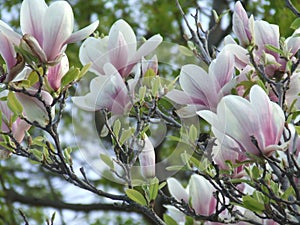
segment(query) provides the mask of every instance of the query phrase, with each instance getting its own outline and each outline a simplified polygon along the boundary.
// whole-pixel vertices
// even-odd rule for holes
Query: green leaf
[[[146,206],[147,204],[147,202],[145,198],[141,193],[136,190],[132,189],[126,189],[125,192],[128,197],[132,200],[141,205]]]
[[[149,189],[149,194],[150,200],[155,200],[158,194],[159,186],[159,181],[156,177],[152,179],[151,182]]]
[[[250,196],[246,195],[247,196],[243,196],[243,206],[248,209],[257,213],[262,213],[265,208],[264,204],[260,202],[254,198]]]
[[[61,82],[61,86],[64,87],[69,84],[75,81],[78,77],[80,73],[80,70],[77,68],[71,67],[67,73],[63,76]]]
[[[147,86],[146,87],[150,88],[151,86],[151,82],[156,76],[156,75],[153,69],[149,68],[151,69],[149,69],[145,72],[143,80],[143,84]]]
[[[117,119],[114,123],[113,127],[113,131],[116,137],[119,137],[119,135],[121,127],[121,123],[119,119]]]
[[[128,129],[123,131],[120,138],[119,143],[120,141],[120,145],[123,145],[125,142],[126,141],[131,137],[134,132],[134,128],[131,127],[129,128]]]
[[[18,100],[13,92],[9,92],[8,95],[7,100],[7,104],[10,109],[13,113],[17,115],[21,115],[23,111],[23,108],[21,104]]]
[[[296,18],[292,23],[290,26],[290,28],[291,28],[295,30],[299,28],[300,26],[300,18]]]
[[[152,81],[151,83],[152,85],[152,89],[151,91],[153,97],[154,95],[154,97],[158,95],[158,92],[161,85],[160,79],[157,75]]]
[[[142,101],[144,100],[146,94],[146,90],[147,90],[146,86],[143,86],[139,88],[139,100]]]
[[[100,157],[105,164],[111,169],[114,169],[114,164],[111,158],[109,158],[111,157],[105,154],[100,154]]]
[[[188,48],[184,46],[181,45],[180,44],[178,49],[181,54],[189,57],[194,56],[194,53]]]
[[[190,140],[194,142],[195,141],[198,139],[198,135],[197,128],[193,125],[191,125],[189,131],[189,136]]]
[[[257,166],[253,166],[252,171],[252,178],[257,179],[259,178],[260,174],[260,172]]]
[[[158,189],[160,190],[164,187],[166,186],[167,182],[161,182],[163,183],[159,184],[159,188]]]
[[[185,219],[185,225],[194,225],[194,219],[192,217],[188,216],[186,216]]]
[[[287,200],[288,200],[288,199],[290,196],[295,194],[294,190],[292,186],[289,186],[285,192],[283,193],[282,198],[282,199]]]
[[[300,135],[300,126],[295,126],[295,129],[298,135]]]
[[[164,214],[163,217],[163,219],[166,224],[167,225],[179,225],[177,223],[173,218],[166,214]]]
[[[77,78],[78,80],[81,79],[85,74],[86,76],[86,74],[91,66],[92,64],[93,63],[89,63],[87,64],[83,67],[82,68],[80,71],[80,73],[79,73]]]
[[[39,77],[36,71],[34,71],[30,73],[27,79],[29,81],[29,85],[32,86],[39,81]]]
[[[185,166],[181,165],[172,165],[174,166],[170,166],[166,167],[166,170],[169,171],[179,171],[180,170]]]
[[[44,160],[43,159],[43,154],[40,150],[36,149],[30,149],[30,153],[31,153],[40,161]]]
[[[274,46],[270,44],[266,44],[265,46],[268,50],[272,51],[281,55],[285,55],[285,54],[281,49],[277,48]]]

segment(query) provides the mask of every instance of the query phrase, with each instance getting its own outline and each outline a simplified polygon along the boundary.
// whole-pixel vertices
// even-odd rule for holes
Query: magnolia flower
[[[157,48],[158,45],[162,42],[162,38],[160,35],[156,35],[147,40],[141,47],[137,49],[137,44],[136,37],[132,29],[127,22],[121,19],[115,22],[112,26],[110,30],[109,35],[101,39],[91,37],[85,40],[81,46],[79,56],[82,64],[86,64],[92,62],[91,71],[97,74],[104,75],[104,64],[109,62],[115,67],[123,78],[128,76],[134,67],[142,58],[150,53]]]
[[[286,39],[282,47],[279,42],[280,37],[279,26],[262,20],[258,21],[254,21],[253,17],[248,18],[245,10],[239,0],[235,5],[233,17],[233,31],[238,38],[241,46],[235,45],[231,42],[227,36],[226,43],[230,43],[229,49],[232,49],[232,52],[235,56],[236,65],[237,63],[240,70],[244,66],[252,64],[249,57],[248,51],[242,47],[247,47],[251,43],[256,47],[253,52],[254,61],[258,65],[262,65],[264,69],[265,74],[270,77],[277,76],[281,76],[284,74],[286,67],[287,59],[293,59],[299,48],[300,38],[298,34],[300,30],[296,30],[292,36]],[[271,50],[267,46],[272,46],[278,49],[282,48],[284,55],[283,59],[277,51]]]
[[[0,49],[0,53],[6,64],[7,68],[7,75],[4,81],[11,81],[16,75],[24,66],[24,62],[20,61],[18,61],[14,46],[19,45],[20,40],[21,36],[13,31],[12,28],[0,20],[0,40],[1,44]]]
[[[144,140],[144,144],[143,148],[138,157],[139,159],[140,164],[142,173],[145,178],[151,178],[155,176],[155,151],[152,143],[148,137],[146,136]]]
[[[97,21],[88,26],[83,29],[73,33],[74,23],[74,17],[73,12],[71,7],[67,1],[57,1],[53,3],[48,7],[44,0],[24,0],[22,3],[20,15],[20,21],[21,29],[23,34],[28,34],[35,38],[40,48],[44,51],[47,61],[56,61],[66,49],[67,44],[76,42],[81,40],[87,37],[94,32],[97,27],[99,22]]]
[[[25,135],[25,133],[31,126],[23,120],[19,118],[17,118],[15,122],[14,122],[10,125],[11,118],[13,115],[12,111],[9,108],[6,101],[0,101],[0,110],[2,114],[2,121],[1,132],[7,132],[11,131],[13,135],[13,136],[17,142],[21,143]],[[0,152],[0,158],[7,158],[11,153],[9,150],[3,149],[1,147]],[[0,96],[3,97],[7,95],[6,91],[0,93]],[[1,137],[0,141],[3,141]]]
[[[48,68],[47,76],[49,84],[54,91],[56,91],[60,88],[61,82],[62,77],[68,72],[69,68],[69,61],[67,56],[65,55],[67,54],[63,54],[62,58],[60,62],[54,66]]]
[[[84,96],[80,96],[72,97],[72,101],[79,107],[85,110],[90,111],[94,111],[102,109],[107,109],[114,114],[120,115],[126,112],[130,109],[131,104],[129,94],[126,86],[121,76],[115,67],[112,64],[108,63],[103,66],[105,76],[98,76],[91,81],[90,86],[90,93]]]
[[[278,145],[280,139],[283,132],[285,117],[281,108],[276,103],[271,102],[264,90],[257,85],[256,85],[251,88],[249,96],[249,101],[239,96],[230,95],[223,98],[218,105],[216,113],[207,110],[198,112],[200,116],[211,124],[213,133],[224,147],[238,151],[247,152],[258,155],[262,154],[269,155],[275,150],[282,149]]]
[[[247,14],[242,5],[240,1],[238,1],[235,5],[234,10],[232,24],[233,22],[233,31],[238,38],[239,39],[239,43],[243,46],[247,46],[252,42],[253,26],[253,18],[252,16],[249,20]]]
[[[43,0],[24,0],[21,6],[20,19],[21,29],[24,36],[23,44],[25,43],[32,53],[39,57],[41,61],[51,63],[59,61],[62,54],[65,51],[67,44],[79,41],[87,37],[95,30],[98,25],[98,21],[79,31],[73,33],[74,19],[72,8],[66,1],[56,1],[48,7]],[[14,47],[19,45],[22,37],[11,29],[9,26],[2,21],[0,21],[0,39],[3,44],[0,48],[0,52],[8,67],[8,73],[17,63]],[[13,78],[9,76],[6,81],[12,80]]]
[[[207,180],[201,176],[196,174],[193,174],[190,179],[187,187],[183,188],[180,182],[174,178],[168,178],[167,181],[169,191],[172,197],[173,197],[179,202],[183,201],[190,205],[194,209],[197,214],[205,216],[209,216],[215,212],[217,200],[214,196],[215,189],[211,183]],[[180,220],[178,222],[185,222],[185,215],[175,208],[169,206],[165,206],[171,210],[172,215],[176,213],[176,217]],[[179,215],[182,214],[182,217]]]
[[[231,89],[234,87],[235,83],[233,79],[234,69],[234,60],[233,56],[230,52],[226,50],[221,52],[215,60],[210,64],[208,73],[204,70],[198,66],[190,64],[182,67],[179,77],[179,82],[182,90],[172,90],[165,96],[176,103],[188,105],[178,110],[178,114],[183,117],[187,117],[191,116],[196,115],[196,111],[208,109],[214,111],[215,111],[218,103],[222,97],[230,93]]]

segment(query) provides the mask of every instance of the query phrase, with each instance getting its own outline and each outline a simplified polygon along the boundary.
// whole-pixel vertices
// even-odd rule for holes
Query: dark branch
[[[300,13],[293,4],[290,0],[286,0],[285,2],[286,2],[287,9],[288,8],[298,17],[300,17]]]

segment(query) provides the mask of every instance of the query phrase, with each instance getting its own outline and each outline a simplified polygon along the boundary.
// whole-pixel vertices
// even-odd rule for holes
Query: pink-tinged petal
[[[215,142],[215,144],[213,147],[213,152],[212,150],[213,158],[214,162],[222,169],[229,169],[228,165],[227,165],[226,161],[230,161],[234,164],[239,158],[239,153],[230,148],[225,147],[224,139],[219,141],[219,139],[218,138]],[[232,144],[237,145],[236,141],[235,143],[231,138]],[[224,133],[223,136],[224,137],[225,137]],[[227,139],[226,141],[228,141]],[[227,146],[227,143],[226,144]]]
[[[91,62],[92,64],[90,68],[90,71],[95,73],[99,75],[104,75],[103,67],[105,63],[109,62],[109,56],[107,52],[108,36],[104,37],[103,39],[91,37],[86,39],[81,46],[79,52],[79,57],[82,64],[85,65]]]
[[[258,47],[257,54],[261,55],[264,50],[267,53],[272,54],[277,59],[279,55],[276,53],[266,49],[265,47],[267,44],[277,47],[275,48],[279,48],[279,26],[277,25],[267,23],[269,22],[263,21],[255,21],[254,24],[254,37],[255,43]]]
[[[122,114],[128,111],[131,105],[129,96],[127,88],[121,76],[117,70],[112,64],[108,63],[104,65],[104,71],[106,75],[111,76],[110,83],[103,92],[105,94],[102,94],[103,98],[111,99],[109,101],[109,103],[108,108],[115,114]]]
[[[157,47],[162,41],[162,37],[159,35],[155,35],[149,39],[139,48],[135,54],[131,54],[131,52],[129,52],[129,61],[127,65],[127,67],[125,71],[123,71],[123,73],[125,76],[129,74],[132,70],[135,65],[142,59],[142,57],[146,56],[155,50]],[[130,48],[130,44],[129,47],[127,48]]]
[[[232,80],[234,73],[234,58],[231,52],[226,49],[222,51],[221,51],[217,58],[213,60],[209,68],[209,74],[210,76],[214,76],[216,78],[216,82],[219,83],[217,92],[218,91],[230,81]]]
[[[21,29],[23,34],[29,34],[35,37],[40,44],[41,46],[43,42],[43,23],[44,15],[48,7],[45,2],[44,0],[24,0],[22,3],[20,13],[20,23]],[[51,16],[45,19],[50,21]]]
[[[146,178],[153,178],[155,175],[155,151],[152,143],[148,137],[146,136],[144,140],[144,145],[142,150],[138,156],[141,168],[142,175]]]
[[[37,98],[29,96],[25,94],[21,93],[17,92],[19,93],[16,93],[16,96],[22,105],[24,110],[25,115],[28,120],[32,122],[35,121],[39,123],[41,125],[45,125],[49,122],[49,118],[48,113],[45,107],[42,102],[37,99]],[[42,91],[41,96],[42,94],[42,98],[46,103],[49,107],[52,103],[53,99],[51,95],[47,92],[46,91]],[[28,90],[31,94],[35,94],[38,90]],[[51,115],[53,118],[54,114],[54,111],[52,111]]]
[[[7,36],[11,43],[15,45],[19,45],[20,39],[21,39],[21,35],[20,35],[13,30],[10,26],[1,20],[0,21],[0,31],[6,36]]]
[[[226,35],[223,41],[224,45],[233,44],[237,44],[237,43],[231,35]]]
[[[54,66],[49,68],[48,71],[47,75],[48,81],[52,89],[56,91],[57,90],[60,88],[61,82],[62,77],[68,72],[69,68],[69,61],[67,55],[64,54],[61,60],[58,64]]]
[[[187,204],[189,201],[189,197],[187,192],[182,186],[180,182],[174,178],[168,178],[167,181],[169,191],[172,197],[173,197],[178,201],[182,201],[182,200],[186,202]]]
[[[158,60],[157,55],[154,55],[150,60],[146,60],[143,56],[142,61],[142,73],[144,76],[146,72],[150,69],[152,69],[155,74],[159,73],[158,72]]]
[[[99,24],[99,21],[97,20],[88,26],[73,33],[72,34],[67,40],[65,43],[66,44],[70,43],[74,43],[82,40],[86,38],[94,32],[97,28]]]
[[[285,121],[285,117],[283,112],[281,108],[275,103],[270,101],[270,100],[266,93],[258,86],[256,85],[251,88],[250,95],[250,99],[252,106],[257,114],[257,120],[259,121],[260,129],[257,129],[258,134],[255,135],[259,146],[263,153],[267,146],[273,145],[277,145],[279,141],[283,131]]]
[[[250,29],[249,20],[247,14],[240,1],[238,1],[235,5],[233,16],[233,31],[236,35],[238,37],[239,41],[242,46],[246,46],[249,45],[252,39],[252,35]]]
[[[183,105],[188,104],[192,104],[193,102],[191,98],[192,97],[190,97],[184,92],[183,91],[174,89],[175,90],[172,90],[166,94],[166,97],[172,101],[178,104],[182,104]]]
[[[222,51],[227,51],[234,55],[234,61],[235,65],[238,69],[242,69],[248,65],[250,64],[250,60],[248,51],[240,46],[236,44],[227,44]]]
[[[128,50],[128,46],[126,42],[122,33],[120,31],[117,39],[115,44],[114,42],[114,48],[110,48],[109,46],[109,55],[110,63],[120,72],[121,76],[126,76],[129,74],[122,74],[122,71],[126,68],[128,60],[128,54],[129,54]]]
[[[177,110],[176,111],[176,112],[180,118],[189,118],[195,116],[197,111],[207,109],[207,107],[202,105],[192,104],[190,105],[188,105]]]
[[[146,56],[152,52],[159,46],[163,39],[161,35],[157,34],[150,38],[144,43],[140,46],[132,60],[132,61],[139,60],[143,57]]]
[[[248,151],[254,153],[258,153],[258,151],[254,145],[251,140],[251,136],[254,135],[258,127],[258,122],[255,113],[254,113],[250,103],[245,99],[239,96],[228,95],[222,98],[217,108],[217,114],[212,114],[207,111],[202,111],[198,112],[199,115],[212,125],[213,128],[226,135],[235,141],[240,145],[242,151],[244,152]]]
[[[189,193],[191,204],[196,213],[202,215],[207,216],[212,214],[215,210],[216,204],[216,200],[213,193],[215,189],[211,183],[203,177],[199,175],[193,174],[190,179],[189,184]]]
[[[212,108],[214,109],[217,105],[218,101],[217,96],[216,84],[215,84],[212,79],[214,79],[205,72],[201,67],[191,64],[182,67],[180,74],[179,82],[183,91],[189,95],[195,104],[205,105],[208,108]]]
[[[94,111],[105,108],[108,104],[110,99],[104,98],[100,95],[102,89],[108,84],[110,77],[108,76],[98,76],[91,81],[90,86],[90,92],[84,96],[80,96],[72,97],[72,102],[80,108],[87,111]]]
[[[242,151],[246,151],[254,153],[259,153],[252,141],[251,136],[255,135],[259,127],[257,119],[256,114],[250,104],[247,100],[239,96],[225,96],[221,101],[218,106],[217,113],[220,116],[219,121],[223,121],[223,128],[224,128],[223,132],[233,139],[242,147]]]
[[[113,114],[122,114],[128,110],[130,106],[130,101],[127,89],[125,84],[122,78],[116,69],[112,64],[106,63],[104,67],[105,76],[99,76],[93,79],[90,84],[90,93],[84,96],[74,97],[72,99],[75,104],[79,107],[85,110],[89,111],[93,111],[101,109],[106,109],[110,110]]]
[[[72,9],[70,5],[65,1],[57,1],[50,5],[46,12],[44,16],[44,20],[43,27],[44,25],[43,34],[43,48],[47,56],[48,60],[53,60],[60,54],[63,47],[66,41],[71,35],[73,30],[74,22],[74,17]]]
[[[116,48],[118,43],[119,33],[119,31],[123,35],[125,42],[128,46],[128,51],[130,59],[134,54],[136,52],[137,46],[136,40],[136,36],[134,32],[128,23],[122,19],[121,19],[117,21],[112,25],[112,26],[109,33],[108,50],[110,50]]]
[[[26,122],[25,121],[18,118],[16,122],[14,123],[12,127],[12,131],[13,135],[17,142],[21,143],[25,135],[25,132],[32,126],[30,125]]]
[[[16,57],[16,53],[13,45],[7,37],[7,35],[6,37],[0,29],[0,41],[1,45],[0,49],[0,53],[5,62],[7,66],[8,72],[17,62]]]
[[[290,51],[293,55],[297,53],[300,48],[300,38],[299,36],[300,32],[300,28],[296,29],[292,36],[286,39],[287,49],[290,50]]]
[[[300,89],[300,73],[294,73],[291,77],[289,88],[286,92],[286,95],[285,95],[288,106],[291,107],[294,101],[296,101],[295,105],[296,109],[300,109],[300,95],[299,97]]]

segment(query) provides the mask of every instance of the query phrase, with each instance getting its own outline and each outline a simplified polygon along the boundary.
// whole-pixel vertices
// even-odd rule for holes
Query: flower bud
[[[144,76],[146,72],[150,69],[152,69],[155,74],[159,73],[158,72],[158,60],[156,55],[155,55],[149,60],[144,59],[146,58],[142,58],[142,72],[143,76]]]
[[[139,155],[139,160],[141,168],[142,175],[146,178],[151,178],[155,176],[155,153],[154,148],[149,138],[146,136],[144,140],[144,145],[142,150],[140,154]]]
[[[31,35],[27,34],[24,34],[21,40],[21,44],[20,44],[22,48],[26,51],[39,59],[39,61],[44,63],[47,62],[47,57],[44,51],[41,47],[37,40]]]

